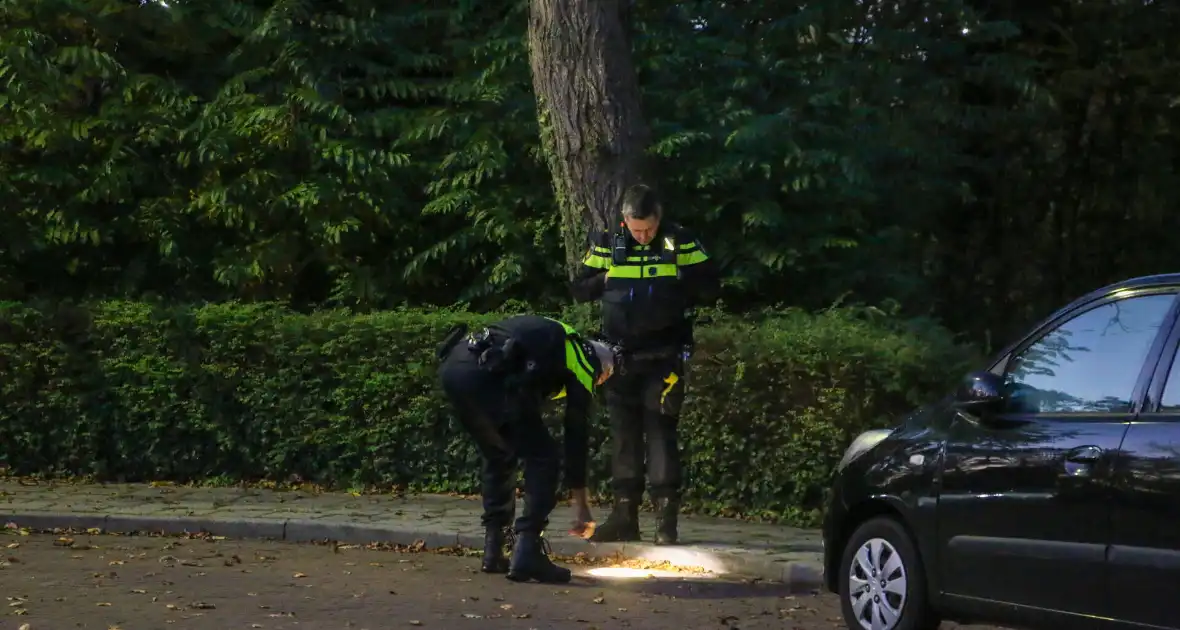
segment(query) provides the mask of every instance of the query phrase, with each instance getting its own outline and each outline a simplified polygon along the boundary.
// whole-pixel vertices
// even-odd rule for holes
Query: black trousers
[[[616,497],[628,497],[637,502],[642,497],[646,471],[652,499],[679,497],[682,481],[682,474],[677,429],[687,385],[686,363],[679,356],[625,364],[625,372],[613,376],[605,385],[610,419],[610,434],[612,445],[612,486]]]
[[[482,524],[486,527],[506,527],[514,523],[517,461],[524,461],[524,510],[513,525],[517,533],[540,533],[548,524],[549,515],[556,506],[561,457],[560,447],[543,423],[539,401],[512,394],[505,386],[503,378],[480,369],[473,354],[468,351],[465,344],[460,343],[444,360],[440,368],[440,378],[445,394],[455,409],[461,425],[474,439],[483,460],[481,492],[483,500]]]

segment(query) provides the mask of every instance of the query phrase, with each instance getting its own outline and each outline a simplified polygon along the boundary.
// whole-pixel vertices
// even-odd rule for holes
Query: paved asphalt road
[[[5,599],[0,615],[0,630],[66,630],[72,628],[104,630],[188,629],[201,630],[267,629],[384,630],[403,627],[497,629],[717,628],[721,629],[832,630],[840,627],[838,606],[833,596],[789,595],[780,586],[686,575],[631,580],[587,576],[592,567],[575,566],[575,580],[569,585],[512,584],[502,577],[477,573],[478,557],[288,543],[95,535],[21,535],[10,530],[0,533],[0,595]]]

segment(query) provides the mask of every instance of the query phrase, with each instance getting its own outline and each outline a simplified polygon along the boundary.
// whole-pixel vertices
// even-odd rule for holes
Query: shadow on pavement
[[[792,588],[787,584],[771,582],[751,582],[726,580],[721,578],[688,578],[666,579],[662,578],[632,579],[607,578],[579,575],[568,585],[575,588],[579,587],[630,592],[654,596],[666,596],[684,599],[736,599],[759,598],[780,598],[796,595],[810,594],[812,592]]]
[[[702,538],[704,539],[697,539],[674,546],[665,547],[665,549],[674,549],[681,548],[688,549],[719,550],[723,551],[734,549],[768,551],[779,553],[823,553],[823,544],[818,540],[802,540],[786,542],[780,541],[745,541],[739,545],[719,539]]]

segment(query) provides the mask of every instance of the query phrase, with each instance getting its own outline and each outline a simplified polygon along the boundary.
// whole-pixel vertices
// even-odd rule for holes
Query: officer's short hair
[[[662,206],[657,194],[650,186],[638,184],[630,187],[625,191],[622,204],[622,213],[625,218],[644,220],[650,218],[658,218],[662,216]]]

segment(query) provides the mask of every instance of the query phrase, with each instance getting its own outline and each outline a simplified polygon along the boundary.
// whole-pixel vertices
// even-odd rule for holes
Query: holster
[[[441,344],[436,349],[436,358],[440,361],[446,358],[467,331],[467,326],[464,324],[460,324],[451,328]]]
[[[487,328],[467,336],[468,350],[478,356],[477,360],[481,369],[503,377],[506,390],[513,395],[518,395],[529,387],[537,376],[536,362],[528,357],[522,347],[511,337],[497,338]]]

